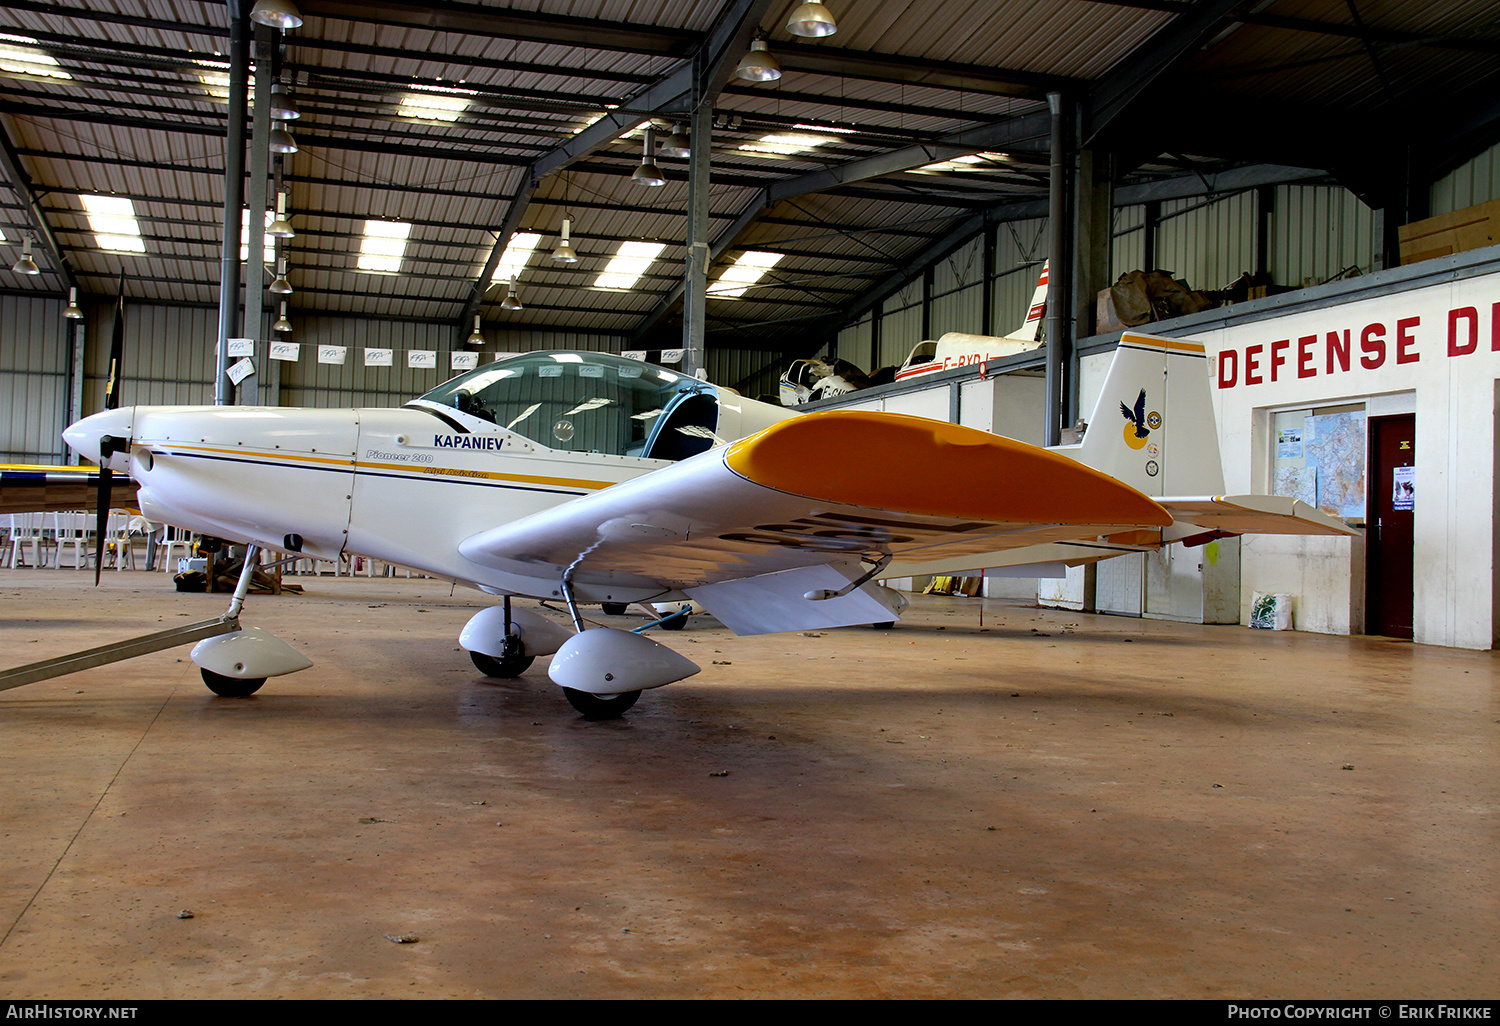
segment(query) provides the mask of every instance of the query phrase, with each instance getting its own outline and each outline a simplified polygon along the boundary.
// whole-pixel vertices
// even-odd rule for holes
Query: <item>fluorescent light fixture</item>
[[[630,290],[644,274],[665,248],[665,243],[628,241],[622,243],[604,270],[596,279],[592,287],[601,289]]]
[[[707,296],[714,298],[741,298],[748,288],[756,283],[783,258],[784,254],[752,251],[745,251],[740,254],[731,265],[724,270],[716,281],[707,288]]]
[[[357,263],[357,270],[379,273],[395,273],[399,271],[412,227],[410,222],[367,220]]]
[[[513,235],[499,262],[491,279],[492,283],[516,278],[529,260],[542,239],[541,233],[524,232]]]
[[[0,71],[8,75],[18,75],[65,80],[70,80],[72,75],[61,69],[59,62],[48,54],[32,48],[38,46],[38,41],[30,37],[0,33]]]
[[[402,97],[399,103],[399,112],[402,116],[431,121],[456,122],[470,103],[471,98],[478,95],[477,91],[421,84],[414,84],[410,87],[415,91]]]
[[[145,253],[145,247],[132,202],[129,198],[86,194],[80,197],[87,213],[90,230],[95,233],[96,243],[101,250],[120,253]]]

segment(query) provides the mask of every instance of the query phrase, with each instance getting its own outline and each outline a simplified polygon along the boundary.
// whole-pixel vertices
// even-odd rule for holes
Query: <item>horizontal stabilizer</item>
[[[1266,495],[1236,495],[1230,496],[1175,497],[1157,500],[1178,522],[1194,525],[1204,530],[1236,534],[1354,535],[1358,532],[1337,519],[1306,503],[1289,497]]]

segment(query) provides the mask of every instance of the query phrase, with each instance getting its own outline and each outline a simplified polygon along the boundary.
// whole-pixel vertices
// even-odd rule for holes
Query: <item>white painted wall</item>
[[[1234,323],[1180,335],[1204,343],[1213,356],[1214,402],[1228,493],[1271,491],[1272,412],[1360,403],[1369,417],[1415,412],[1418,501],[1415,508],[1414,635],[1417,642],[1476,649],[1491,648],[1500,611],[1494,609],[1496,417],[1496,382],[1500,377],[1500,273],[1491,273],[1246,323]],[[1363,630],[1363,542],[1355,539],[1246,538],[1242,542],[1240,604],[1245,617],[1252,592],[1284,592],[1297,596],[1297,628],[1328,634]],[[1108,364],[1107,354],[1084,358],[1084,392]],[[1341,340],[1349,332],[1348,368],[1335,354],[1330,371],[1329,333]]]

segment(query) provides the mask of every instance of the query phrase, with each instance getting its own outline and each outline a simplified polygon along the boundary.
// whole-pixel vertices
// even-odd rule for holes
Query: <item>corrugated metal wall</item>
[[[1255,267],[1256,208],[1254,192],[1245,192],[1215,200],[1195,198],[1163,202],[1156,234],[1156,267],[1173,272],[1173,276],[1198,290],[1217,290]],[[1116,274],[1134,269],[1122,266]]]
[[[0,461],[60,463],[64,447],[58,435],[66,423],[68,408],[69,357],[63,311],[65,304],[57,299],[5,295],[0,297],[0,423],[5,433],[0,442]]]
[[[935,339],[950,331],[981,333],[983,329],[984,245],[980,236],[962,246],[933,267],[932,297],[929,334]],[[912,340],[904,347],[909,354],[911,344],[920,340]]]
[[[1500,144],[1497,144],[1435,183],[1430,199],[1432,215],[1447,213],[1500,197]]]
[[[1275,283],[1296,286],[1318,284],[1354,273],[1369,273],[1379,267],[1380,244],[1374,212],[1346,190],[1331,186],[1282,185],[1276,188],[1270,248],[1270,267]]]

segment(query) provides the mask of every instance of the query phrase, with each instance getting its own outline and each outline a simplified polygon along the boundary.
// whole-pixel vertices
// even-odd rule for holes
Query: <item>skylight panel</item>
[[[503,253],[491,280],[493,282],[508,281],[518,276],[540,243],[541,234],[526,232],[513,235],[509,244]]]
[[[399,271],[412,227],[411,223],[386,221],[367,220],[356,267],[362,271],[382,273],[395,273]]]
[[[976,172],[994,170],[997,164],[1011,163],[1012,159],[1009,155],[995,152],[980,152],[926,165],[916,169],[916,173],[955,172]]]
[[[240,260],[242,264],[248,261],[249,253],[249,230],[250,212],[248,208],[243,208],[240,238]],[[263,255],[267,263],[271,262],[275,253],[276,237],[266,234],[263,238]],[[265,213],[265,227],[269,226],[275,218],[275,212],[268,209]]]
[[[0,33],[0,71],[8,75],[17,74],[38,77],[71,80],[71,74],[63,70],[55,58],[37,49],[38,41],[30,37]]]
[[[707,295],[714,298],[739,298],[783,258],[784,254],[752,251],[747,251],[740,254],[732,264],[724,270],[716,281],[707,288]]]
[[[665,243],[628,241],[621,244],[615,255],[594,282],[593,288],[619,290],[630,290],[665,249]]]
[[[403,96],[399,102],[400,114],[417,119],[448,122],[456,122],[469,105],[472,97],[478,96],[477,91],[420,84],[412,84],[413,92]]]
[[[220,58],[194,58],[192,63],[203,69],[197,75],[207,94],[217,100],[227,102],[230,88],[230,65],[228,61]],[[254,84],[255,66],[253,62],[248,67],[247,98],[251,103],[254,98]]]
[[[127,253],[145,253],[145,247],[132,202],[129,198],[97,195],[83,195],[81,199],[86,211],[90,229],[95,235],[96,243],[100,249],[110,252]]]
[[[782,132],[765,135],[756,140],[739,145],[738,150],[760,155],[789,155],[810,151],[821,145],[834,141],[832,136],[815,134],[807,132]]]

